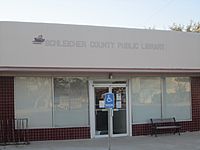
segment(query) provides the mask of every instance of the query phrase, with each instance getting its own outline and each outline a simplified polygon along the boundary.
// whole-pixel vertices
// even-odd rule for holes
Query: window
[[[89,124],[88,121],[88,107],[89,109],[88,103],[88,87],[87,80],[82,78],[55,78],[54,81],[54,123],[56,127],[73,126],[85,126]]]
[[[18,118],[28,118],[29,122],[29,126],[30,128],[47,127],[52,127],[52,101],[51,82],[51,78],[45,77],[15,77],[14,89],[15,105],[15,117]]]
[[[139,77],[137,78],[133,78],[132,81],[132,100],[133,98],[132,107],[132,119],[134,123],[136,123],[147,122],[151,117],[156,118],[160,118],[161,116],[161,107],[160,109],[161,103],[161,95],[160,82],[160,78],[157,78]]]
[[[163,116],[166,117],[174,116],[178,119],[176,120],[187,120],[191,119],[191,105],[190,80],[189,78],[179,77],[166,77],[164,81],[164,86],[163,91],[164,95],[163,100]]]
[[[89,122],[88,121],[89,109],[88,111],[89,106],[88,97],[88,86],[86,78],[67,78],[69,77],[61,78],[54,78],[52,81],[52,77],[15,77],[14,89],[15,105],[15,118],[28,118],[29,122],[29,128],[40,128],[57,127],[61,127],[88,126]]]
[[[150,117],[151,118],[159,118],[176,117],[177,120],[190,120],[191,118],[191,99],[190,78],[188,77],[167,77],[163,78],[157,77],[136,77],[132,79],[132,117],[133,123],[140,123],[149,122]]]

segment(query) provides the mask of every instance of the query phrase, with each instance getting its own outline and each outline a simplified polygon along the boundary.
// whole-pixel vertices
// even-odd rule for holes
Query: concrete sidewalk
[[[146,136],[122,137],[112,138],[112,145],[111,149],[114,150],[200,150],[200,132],[185,132],[180,135],[166,134],[160,135],[159,134],[157,138],[153,136]],[[32,141],[30,145],[20,145],[0,146],[0,150],[107,150],[108,148],[107,138],[99,138],[97,139],[78,140],[68,141],[49,141],[37,142],[33,142]]]

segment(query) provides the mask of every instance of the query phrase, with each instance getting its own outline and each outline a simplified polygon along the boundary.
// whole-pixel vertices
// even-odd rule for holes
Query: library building
[[[183,32],[140,29],[94,26],[39,23],[13,22],[8,22],[4,21],[0,23],[0,143],[22,141],[64,140],[69,139],[85,139],[107,137],[109,128],[112,137],[130,136],[149,135],[153,133],[152,120],[156,121],[169,120],[172,118],[180,125],[175,129],[180,129],[181,135],[184,132],[200,131],[200,34]],[[105,93],[113,93],[114,97],[114,105],[111,118],[108,114],[108,110],[105,106]]]

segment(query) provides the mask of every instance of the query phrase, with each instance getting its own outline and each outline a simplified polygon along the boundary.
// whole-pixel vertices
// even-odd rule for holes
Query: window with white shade
[[[163,100],[163,117],[170,117],[172,116],[176,117],[177,120],[187,120],[191,119],[191,97],[190,80],[189,78],[181,77],[168,77],[164,79],[163,94],[164,95]]]
[[[15,111],[15,118],[28,118],[29,128],[35,128],[64,127],[77,127],[88,126],[89,123],[88,118],[89,112],[88,87],[87,78],[72,77],[74,78],[68,77],[57,78],[47,77],[15,77],[14,86]]]
[[[160,118],[161,116],[161,107],[160,109],[161,103],[161,99],[160,78],[156,78],[154,77],[150,78],[146,77],[138,77],[132,79],[132,100],[133,98],[132,105],[132,119],[134,123],[141,123],[146,122],[150,119],[148,118]]]
[[[148,123],[150,119],[151,118],[164,118],[175,117],[177,121],[178,120],[191,120],[191,99],[190,78],[188,77],[136,77],[132,78],[132,91],[131,95],[132,99],[132,122],[135,123]]]
[[[88,93],[88,87],[87,80],[83,78],[71,78],[63,77],[61,78],[54,78],[54,123],[55,127],[60,127],[81,126],[86,126],[89,124],[88,119],[89,109],[88,111],[89,106]]]
[[[52,101],[51,78],[47,77],[15,77],[14,86],[15,109],[15,118],[28,118],[29,124],[29,128],[39,128],[52,127]]]

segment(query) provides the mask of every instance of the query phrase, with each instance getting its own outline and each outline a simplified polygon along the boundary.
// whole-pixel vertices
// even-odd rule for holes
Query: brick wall
[[[0,142],[4,141],[8,142],[12,141],[12,135],[13,123],[9,121],[9,122],[6,120],[13,120],[14,118],[14,78],[12,77],[0,77]]]
[[[90,128],[88,127],[78,127],[74,128],[58,128],[40,129],[30,129],[28,132],[29,136],[29,140],[32,141],[36,141],[51,140],[55,140],[72,139],[83,139],[90,138]]]
[[[0,119],[13,119],[14,117],[14,78],[12,77],[0,77]]]
[[[180,122],[180,123],[182,127],[181,131],[183,132],[188,131],[199,131],[200,129],[200,77],[192,77],[191,80],[191,85],[192,103],[192,121]],[[146,135],[150,134],[151,130],[150,129],[151,126],[148,124],[138,124],[136,125],[132,125],[132,130],[133,136],[140,135]]]
[[[40,140],[54,140],[73,139],[77,139],[90,138],[90,128],[88,127],[77,127],[75,128],[61,128],[39,129],[32,129],[28,130],[29,134],[29,138],[31,141]],[[10,119],[14,119],[14,77],[0,77],[0,120]],[[192,105],[192,121],[188,122],[181,122],[182,128],[182,132],[187,131],[196,131],[200,130],[200,77],[193,77],[191,80]],[[11,141],[12,139],[12,133],[11,133],[14,128],[10,122],[8,126],[2,126],[0,129],[0,143],[2,140]],[[132,126],[133,132],[133,136],[138,135],[145,135],[150,134],[150,125],[148,124],[138,124]],[[7,134],[7,139],[2,139],[2,134]]]
[[[14,77],[4,77],[0,76],[0,143],[3,142],[12,142],[14,138],[13,139],[13,135],[22,135],[18,129],[18,131],[14,130],[14,123],[9,120],[12,120],[14,119]],[[60,128],[40,129],[32,129],[28,130],[28,139],[32,141],[51,140],[75,139],[79,139],[90,138],[90,128],[88,127],[76,127],[74,128]],[[10,121],[8,122],[6,121],[8,120]]]

